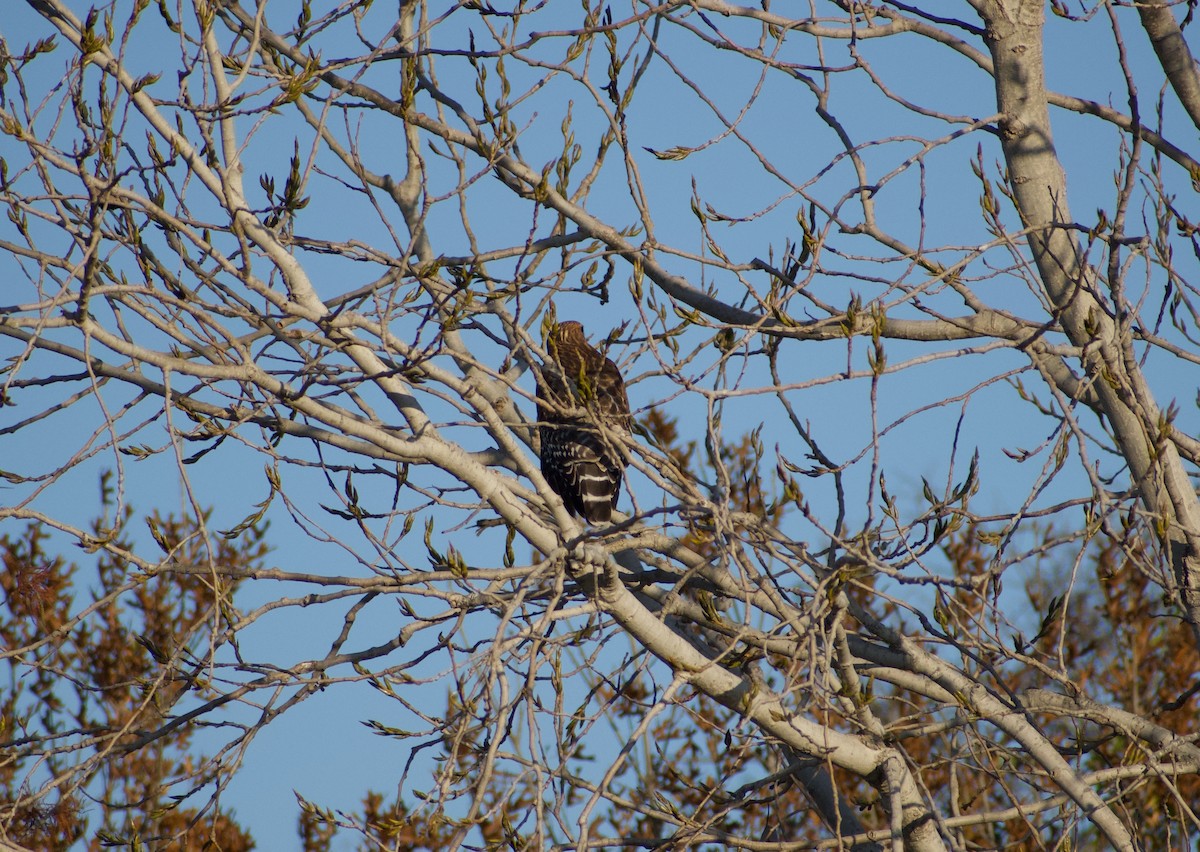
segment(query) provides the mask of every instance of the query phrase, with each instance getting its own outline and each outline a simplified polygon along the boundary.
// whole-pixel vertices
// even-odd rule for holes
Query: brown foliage
[[[0,695],[6,741],[0,747],[8,757],[0,764],[1,818],[7,838],[32,848],[57,848],[91,834],[89,848],[98,849],[116,843],[169,841],[184,849],[250,850],[255,843],[231,816],[214,807],[179,807],[179,799],[222,780],[191,747],[192,727],[170,724],[181,701],[206,701],[204,641],[225,622],[222,609],[237,585],[196,566],[253,567],[266,553],[262,527],[252,527],[235,540],[208,536],[194,520],[150,515],[147,522],[179,571],[167,569],[148,576],[114,554],[132,549],[125,539],[133,513],[129,509],[115,526],[97,520],[92,534],[114,545],[101,552],[91,570],[48,553],[50,534],[32,523],[21,534],[0,536],[4,608],[0,631],[10,675]],[[48,799],[35,794],[35,786],[82,768],[71,784],[62,786]],[[84,796],[99,804],[85,808]]]

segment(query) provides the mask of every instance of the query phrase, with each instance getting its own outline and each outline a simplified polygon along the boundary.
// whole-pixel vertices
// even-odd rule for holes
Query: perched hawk
[[[550,486],[561,498],[569,511],[593,524],[608,523],[618,498],[622,475],[628,460],[621,445],[621,434],[631,430],[631,415],[623,380],[615,364],[586,342],[581,323],[571,321],[552,326],[547,341],[547,350],[556,364],[542,368],[542,381],[537,388],[541,471]]]

